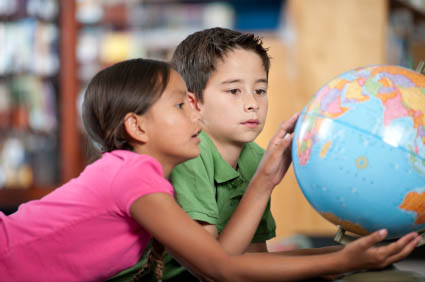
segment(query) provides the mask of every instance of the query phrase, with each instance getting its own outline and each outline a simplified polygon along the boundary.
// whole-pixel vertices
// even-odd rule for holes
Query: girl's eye
[[[266,95],[267,94],[267,90],[263,89],[256,89],[255,92],[255,94],[260,95]]]
[[[237,94],[241,91],[238,89],[229,89],[231,90],[227,90],[226,92],[233,95]]]
[[[177,108],[182,109],[185,103],[183,102],[178,104],[177,103]]]

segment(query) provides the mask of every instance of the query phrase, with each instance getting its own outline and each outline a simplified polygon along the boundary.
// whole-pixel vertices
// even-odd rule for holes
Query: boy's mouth
[[[250,119],[248,120],[241,123],[241,124],[250,128],[256,128],[259,124],[259,120],[257,119]]]

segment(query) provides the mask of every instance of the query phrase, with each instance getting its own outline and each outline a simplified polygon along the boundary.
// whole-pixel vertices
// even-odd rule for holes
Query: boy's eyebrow
[[[238,83],[242,81],[243,80],[237,79],[234,79],[230,80],[226,80],[222,82],[221,83],[221,84],[225,84]],[[265,83],[267,84],[268,82],[268,80],[263,78],[262,79],[258,79],[254,82],[256,83],[260,83],[258,82]]]
[[[228,84],[241,82],[241,80],[239,79],[234,79],[230,80],[226,80],[221,82],[221,84]]]
[[[256,83],[260,82],[268,84],[268,80],[263,78],[264,79],[258,79],[257,78]]]

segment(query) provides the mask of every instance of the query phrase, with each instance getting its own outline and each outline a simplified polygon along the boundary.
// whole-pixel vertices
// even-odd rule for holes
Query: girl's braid
[[[142,281],[141,279],[144,275],[146,270],[149,269],[149,271],[154,264],[154,275],[158,282],[161,282],[162,280],[164,265],[163,257],[165,252],[165,249],[163,245],[158,241],[154,238],[153,237],[151,247],[148,251],[147,258],[148,256],[147,263],[143,265],[140,269],[135,275],[132,280],[132,282]]]

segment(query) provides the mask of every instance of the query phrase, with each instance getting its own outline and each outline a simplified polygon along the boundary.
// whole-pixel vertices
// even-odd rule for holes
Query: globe
[[[293,166],[298,183],[304,195],[315,210],[332,223],[340,226],[345,230],[362,236],[383,228],[388,230],[388,239],[395,239],[411,231],[421,231],[425,229],[425,75],[399,66],[389,65],[373,65],[348,71],[336,77],[322,87],[312,98],[302,111],[296,125],[292,147]]]

